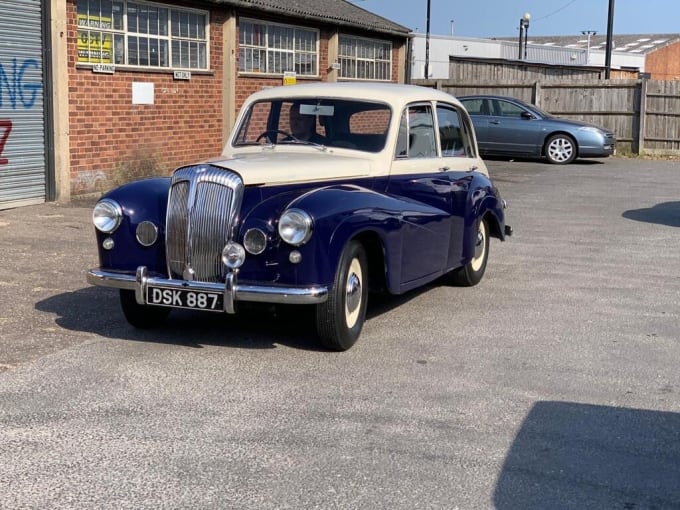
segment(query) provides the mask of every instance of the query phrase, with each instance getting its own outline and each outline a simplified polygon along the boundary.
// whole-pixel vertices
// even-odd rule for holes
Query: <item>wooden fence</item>
[[[414,84],[437,88],[455,96],[478,94],[491,94],[509,96],[524,100],[558,116],[589,122],[609,128],[617,135],[617,152],[626,153],[672,155],[680,155],[680,81],[630,80],[578,80],[562,81],[465,83],[451,80],[412,80]]]

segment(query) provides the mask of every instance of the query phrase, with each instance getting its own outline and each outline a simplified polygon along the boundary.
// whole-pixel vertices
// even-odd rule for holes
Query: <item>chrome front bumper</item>
[[[167,279],[148,276],[148,269],[144,266],[139,266],[135,275],[126,272],[106,271],[98,269],[92,269],[87,272],[87,280],[89,284],[105,287],[134,290],[137,302],[141,305],[146,304],[146,293],[148,285],[170,289],[178,289],[222,293],[224,297],[224,313],[235,313],[235,302],[242,301],[288,304],[318,304],[326,301],[328,297],[328,288],[324,286],[300,287],[269,286],[263,285],[242,285],[237,283],[237,273],[228,273],[224,283],[214,283]]]

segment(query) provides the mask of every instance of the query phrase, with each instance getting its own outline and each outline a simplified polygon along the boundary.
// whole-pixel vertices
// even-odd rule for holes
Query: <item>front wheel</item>
[[[454,270],[450,274],[450,279],[453,284],[460,286],[473,286],[480,282],[484,274],[487,263],[489,250],[489,228],[486,219],[479,218],[475,242],[473,258],[464,266]]]
[[[147,329],[159,326],[165,321],[170,312],[170,308],[168,308],[138,304],[135,297],[135,291],[121,288],[120,293],[120,301],[122,310],[127,321],[133,326],[140,329]]]
[[[577,151],[575,142],[570,136],[561,134],[555,134],[548,139],[545,146],[545,155],[549,162],[553,164],[569,164],[575,159]]]
[[[358,338],[365,320],[368,288],[367,259],[365,250],[359,242],[352,241],[346,245],[340,258],[332,290],[329,295],[327,301],[316,306],[316,325],[319,338],[322,344],[329,349],[340,351],[344,351],[352,347]]]

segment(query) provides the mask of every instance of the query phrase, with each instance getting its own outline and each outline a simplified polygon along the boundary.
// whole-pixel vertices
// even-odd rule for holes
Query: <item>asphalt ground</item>
[[[317,348],[308,315],[285,309],[253,309],[238,317],[174,311],[163,328],[144,332],[128,327],[118,307],[117,291],[87,286],[84,271],[97,264],[90,202],[39,205],[0,212],[0,508],[13,508],[456,509],[680,509],[680,162],[613,158],[561,167],[530,161],[489,161],[491,174],[509,204],[508,219],[516,234],[505,243],[493,240],[485,279],[474,288],[452,288],[439,282],[405,296],[373,301],[360,341],[347,353],[332,353]]]

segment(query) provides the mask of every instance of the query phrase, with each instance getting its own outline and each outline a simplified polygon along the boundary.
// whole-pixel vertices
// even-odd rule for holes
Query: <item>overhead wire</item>
[[[578,0],[570,0],[570,1],[566,3],[566,4],[554,11],[542,17],[533,19],[532,22],[534,22],[542,20],[550,17],[560,12],[568,7],[577,1]]]

